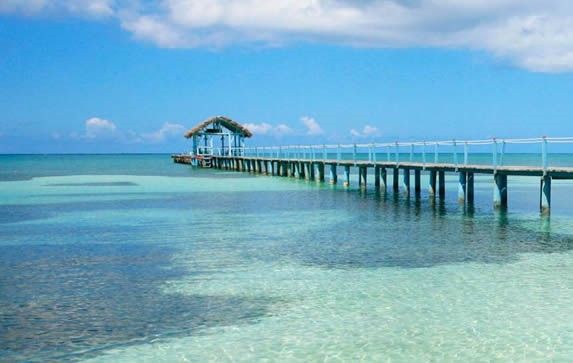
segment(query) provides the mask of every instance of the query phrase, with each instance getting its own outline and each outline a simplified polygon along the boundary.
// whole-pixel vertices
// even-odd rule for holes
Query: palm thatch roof
[[[226,117],[222,116],[217,116],[206,120],[196,126],[185,133],[185,138],[189,138],[197,134],[207,126],[211,124],[216,122],[225,127],[234,133],[242,133],[246,137],[252,137],[252,133],[246,128],[242,125]]]

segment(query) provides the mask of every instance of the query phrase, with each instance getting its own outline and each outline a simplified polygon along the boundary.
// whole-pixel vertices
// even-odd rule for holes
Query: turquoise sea
[[[355,174],[351,188],[295,179],[204,169],[171,163],[169,155],[0,155],[0,362],[98,361],[105,362],[267,361],[388,361],[409,362],[432,361],[573,361],[573,181],[554,181],[552,217],[539,216],[539,179],[530,177],[509,177],[509,211],[494,212],[491,176],[476,176],[476,204],[469,208],[457,204],[456,176],[448,176],[446,201],[432,201],[424,190],[421,198],[358,189]],[[507,155],[507,161],[525,162],[532,156]],[[560,163],[573,166],[571,155],[560,155]]]

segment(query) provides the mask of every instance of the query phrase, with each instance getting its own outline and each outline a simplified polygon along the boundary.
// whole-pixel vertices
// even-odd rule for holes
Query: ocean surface
[[[194,168],[172,163],[168,155],[0,155],[0,362],[96,361],[105,362],[266,361],[472,361],[573,361],[573,181],[554,180],[552,217],[539,216],[539,179],[532,177],[508,177],[509,207],[507,212],[494,211],[491,176],[476,176],[475,206],[458,205],[456,176],[448,176],[445,201],[430,199],[425,190],[420,197],[358,189],[355,174],[350,188],[288,178]],[[538,162],[532,155],[507,155],[506,164]],[[559,155],[551,159],[573,167],[572,155]]]

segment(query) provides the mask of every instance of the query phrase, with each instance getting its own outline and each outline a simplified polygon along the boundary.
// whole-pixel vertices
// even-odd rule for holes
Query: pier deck
[[[445,173],[454,173],[458,175],[458,202],[463,203],[474,203],[474,175],[492,175],[493,187],[493,204],[496,209],[507,209],[508,176],[521,176],[538,177],[540,181],[539,203],[541,214],[549,214],[551,206],[551,180],[573,179],[573,167],[549,166],[548,144],[573,144],[573,137],[562,137],[552,138],[544,137],[531,139],[496,139],[465,141],[454,140],[444,141],[399,143],[331,145],[295,145],[223,149],[212,155],[212,167],[222,169],[252,172],[270,175],[297,177],[325,183],[327,173],[329,184],[337,184],[339,180],[338,167],[343,169],[342,181],[345,187],[350,186],[350,168],[358,168],[358,184],[362,189],[368,186],[369,169],[373,169],[375,189],[385,190],[390,185],[395,193],[401,191],[410,196],[412,183],[415,196],[421,195],[421,172],[429,174],[428,190],[431,197],[445,198]],[[511,144],[536,144],[540,146],[538,166],[526,166],[504,165],[506,146]],[[470,149],[484,146],[491,147],[492,164],[469,164]],[[440,161],[440,148],[448,150],[452,158],[445,163]],[[173,155],[174,162],[197,164],[193,162],[193,158]],[[360,160],[360,155],[365,156],[367,151],[368,160]],[[376,161],[380,156],[386,156],[384,161]],[[408,152],[404,155],[401,149],[407,148]],[[415,155],[421,158],[422,162],[415,159]],[[432,148],[434,152],[427,152],[427,148]],[[458,148],[463,148],[461,155]],[[408,161],[401,160],[406,156]]]

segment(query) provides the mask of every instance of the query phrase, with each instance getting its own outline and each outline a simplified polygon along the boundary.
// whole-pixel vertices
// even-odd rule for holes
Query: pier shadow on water
[[[0,361],[56,361],[81,359],[96,355],[103,349],[122,345],[137,344],[164,337],[193,335],[208,327],[253,323],[266,314],[271,301],[265,298],[247,299],[229,296],[189,296],[161,293],[161,285],[167,280],[177,278],[190,272],[170,268],[169,262],[173,252],[169,248],[128,245],[84,245],[59,246],[16,246],[0,247]]]

